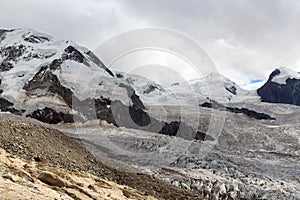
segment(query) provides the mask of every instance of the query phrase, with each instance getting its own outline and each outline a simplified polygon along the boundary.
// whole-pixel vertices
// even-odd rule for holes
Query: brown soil
[[[25,159],[34,160],[38,162],[47,163],[52,166],[61,168],[72,171],[76,171],[87,172],[100,177],[117,183],[122,185],[126,185],[139,191],[146,195],[150,195],[159,199],[169,199],[173,200],[177,199],[181,199],[185,200],[190,199],[202,199],[202,198],[194,194],[176,187],[145,174],[124,172],[109,167],[103,164],[93,156],[90,152],[86,150],[84,146],[56,130],[33,124],[16,122],[0,119],[0,148],[2,148],[13,155],[17,155]]]

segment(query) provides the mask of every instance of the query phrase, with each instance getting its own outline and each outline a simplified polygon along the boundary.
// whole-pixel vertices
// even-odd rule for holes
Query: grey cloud
[[[300,40],[298,39],[300,31],[300,10],[299,3],[295,1],[277,0],[253,0],[245,1],[231,0],[221,1],[217,0],[207,1],[150,1],[134,0],[123,2],[123,4],[134,11],[137,16],[146,18],[154,26],[158,26],[170,28],[180,31],[189,35],[201,44],[215,62],[220,72],[231,78],[238,83],[243,84],[252,78],[265,78],[275,67],[284,66],[290,67],[296,70],[300,70],[299,54],[300,46]],[[222,45],[225,45],[217,42],[222,39],[228,44],[233,48],[227,48]]]
[[[37,30],[47,32],[61,39],[69,39],[93,49],[94,48],[106,39],[118,33],[131,28],[136,23],[126,14],[126,10],[123,10],[118,2],[107,0],[95,1],[97,0],[43,0],[39,1],[27,0],[12,0],[8,1],[0,1],[0,23],[3,28],[15,28],[26,27],[37,29]]]
[[[25,0],[0,1],[0,24],[5,27],[29,27],[48,32],[61,38],[73,40],[92,49],[105,40],[124,31],[146,27],[159,27],[173,29],[189,36],[199,43],[206,51],[215,63],[219,71],[240,84],[244,84],[249,80],[255,78],[265,78],[275,67],[286,66],[300,71],[300,42],[299,38],[300,28],[300,2],[292,0],[209,0],[162,0],[117,0],[113,1],[105,0],[43,0],[39,1]]]

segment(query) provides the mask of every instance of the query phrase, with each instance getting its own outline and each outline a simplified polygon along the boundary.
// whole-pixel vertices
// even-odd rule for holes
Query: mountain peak
[[[20,43],[24,42],[33,43],[37,43],[50,42],[48,41],[55,39],[51,35],[35,31],[34,29],[24,28],[20,28],[18,29],[9,29],[11,30],[4,29],[0,29],[0,42],[4,43],[5,44]]]
[[[282,67],[275,69],[271,74],[268,81],[260,88],[257,91],[258,94],[263,102],[278,103],[283,103],[287,104],[300,105],[300,94],[299,92],[300,75],[299,73],[291,69],[285,67]]]
[[[300,79],[300,75],[299,72],[297,72],[289,68],[285,67],[278,67],[280,68],[276,68],[271,74],[269,79],[273,82],[280,84],[286,84],[288,79]]]

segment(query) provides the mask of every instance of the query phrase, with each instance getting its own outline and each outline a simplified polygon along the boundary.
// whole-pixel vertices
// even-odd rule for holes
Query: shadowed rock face
[[[62,56],[62,60],[69,60],[67,59],[73,60],[77,62],[82,63],[84,62],[86,58],[76,49],[72,46],[68,46],[65,50],[65,52]]]
[[[5,40],[6,30],[4,30],[0,29],[0,40],[1,42],[4,38]]]
[[[276,69],[276,70],[272,72],[266,84],[257,90],[258,95],[261,97],[261,101],[265,102],[274,103],[280,103],[296,105],[300,106],[300,80],[298,79],[292,79],[288,78],[286,81],[286,84],[280,84],[272,81],[273,78],[281,73],[279,69]]]
[[[73,115],[69,114],[66,114],[62,112],[57,112],[54,110],[50,108],[46,107],[45,109],[39,110],[39,109],[35,111],[28,115],[27,116],[38,120],[44,122],[44,123],[55,124],[62,122],[68,123],[72,123],[74,122]]]
[[[231,112],[239,114],[240,113],[252,118],[254,118],[260,120],[274,120],[276,119],[267,114],[263,113],[256,112],[256,111],[245,108],[227,107],[216,102],[212,101],[210,102],[206,102],[200,105],[202,107],[211,108],[215,109],[220,110]]]
[[[104,65],[101,61],[92,51],[88,51],[87,54],[93,62],[97,64],[99,66],[105,69],[105,71],[109,73],[113,78],[114,76],[114,75],[112,71]]]
[[[147,89],[143,91],[145,92],[142,93],[147,94],[148,94],[156,90],[156,89],[160,89],[156,86],[154,85],[149,85]]]
[[[0,68],[0,72],[8,71],[13,68],[12,64],[11,63],[7,61],[3,61],[2,63],[1,61]]]
[[[0,29],[0,42],[6,38],[6,33],[9,32],[13,31],[14,30],[10,30]]]
[[[76,107],[78,107],[80,113],[84,115],[88,120],[97,119],[105,120],[108,122],[113,124],[118,127],[123,127],[146,131],[157,133],[165,135],[174,136],[183,138],[187,140],[207,140],[205,133],[196,132],[196,131],[189,127],[183,122],[174,121],[169,123],[162,121],[160,121],[152,117],[142,109],[136,106],[130,106],[124,105],[121,101],[117,100],[111,101],[108,99],[103,98],[101,99],[88,99],[84,101],[80,101],[76,102]],[[211,136],[209,140],[214,140]]]
[[[127,92],[128,97],[131,98],[132,102],[133,102],[133,106],[140,109],[145,109],[145,107],[141,100],[140,99],[138,95],[137,96],[134,90],[130,85],[121,84],[118,86],[125,88]]]
[[[43,90],[44,92],[43,94],[39,94],[44,96],[49,95],[53,95],[57,94],[62,97],[61,98],[65,100],[65,101],[69,107],[72,107],[72,96],[73,94],[70,89],[66,88],[67,87],[62,86],[57,76],[52,73],[48,66],[43,66],[40,70],[34,77],[34,78],[24,85],[23,89],[25,89],[27,94],[30,95],[35,95],[37,94],[36,90]]]
[[[238,108],[226,107],[227,111],[228,111],[236,113],[241,113],[247,115],[249,117],[254,118],[260,120],[266,119],[267,120],[275,120],[275,118],[271,117],[271,116],[264,113],[260,113],[253,110],[250,110],[246,108]]]
[[[5,60],[12,61],[16,61],[17,58],[21,57],[26,49],[26,47],[24,45],[20,44],[20,45],[4,47],[1,48],[1,54],[4,58],[5,56]]]
[[[237,93],[237,88],[235,86],[231,86],[229,87],[225,87],[225,89],[234,95],[238,94]]]
[[[163,128],[161,129],[159,133],[162,134],[166,135],[179,137],[189,141],[194,140],[208,141],[206,140],[214,141],[215,139],[211,136],[204,132],[198,131],[196,131],[189,127],[183,122],[178,121],[174,121],[169,123],[164,122],[160,122],[163,123]]]
[[[0,98],[0,111],[3,112],[9,112],[15,114],[20,115],[25,111],[23,110],[18,110],[13,107],[14,105],[14,104],[7,100],[3,98]]]
[[[31,35],[29,36],[25,38],[24,37],[24,41],[26,41],[32,43],[41,43],[49,41],[49,38],[48,38],[44,36],[41,36]]]
[[[2,62],[0,64],[0,72],[7,71],[8,71],[13,68],[13,66],[12,62],[16,62],[17,59],[22,56],[26,48],[23,44],[15,46],[1,47],[0,50],[0,55],[4,58]]]

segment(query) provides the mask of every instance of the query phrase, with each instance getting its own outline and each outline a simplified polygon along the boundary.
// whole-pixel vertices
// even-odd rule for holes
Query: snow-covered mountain
[[[105,120],[115,125],[169,135],[175,135],[190,139],[197,137],[197,131],[185,125],[185,123],[180,121],[173,121],[169,123],[155,119],[146,112],[144,105],[131,84],[137,86],[139,93],[151,95],[156,86],[163,93],[163,89],[153,82],[147,85],[148,80],[143,80],[146,84],[144,85],[140,82],[122,78],[120,74],[116,75],[101,62],[93,53],[93,52],[70,41],[57,40],[51,36],[27,29],[18,29],[16,30],[0,30],[0,111],[9,112],[34,118],[44,122],[51,123],[82,121],[97,119]]]
[[[262,101],[264,102],[277,103],[283,103],[287,104],[300,105],[300,74],[297,72],[291,69],[283,67],[276,69],[271,73],[271,74],[268,80],[262,87],[257,90],[257,92],[260,96]]]
[[[185,106],[187,105],[191,106],[192,105],[196,106],[208,100],[213,100],[222,103],[250,101],[259,101],[259,97],[254,89],[253,91],[244,90],[235,83],[222,75],[218,73],[212,73],[207,76],[200,79],[196,79],[184,82],[180,82],[174,83],[169,87],[165,87],[158,84],[143,77],[136,75],[128,74],[120,72],[115,72],[119,77],[125,80],[135,89],[137,93],[145,104],[146,105],[181,105]]]
[[[90,50],[79,46],[73,42],[69,41],[59,41],[48,35],[27,29],[19,29],[15,30],[0,30],[0,43],[1,47],[0,52],[1,100],[2,104],[8,104],[0,106],[2,111],[19,110],[14,112],[23,113],[27,115],[35,115],[42,110],[49,109],[59,112],[74,114],[72,104],[76,101],[81,102],[88,99],[97,99],[102,102],[109,100],[120,100],[123,104],[143,108],[143,104],[135,94],[133,89],[124,81],[115,77],[113,73],[107,68],[103,64]]]
[[[229,79],[222,75],[218,73],[212,73],[207,76],[199,80],[194,80],[189,83],[196,92],[221,103],[236,102],[240,102],[248,100],[258,100],[257,95],[255,91],[251,91],[245,90],[241,88],[235,83]]]
[[[202,95],[195,94],[186,89],[189,87],[186,83],[182,83],[179,87],[166,87],[144,77],[138,75],[130,74],[118,71],[114,71],[116,76],[124,80],[135,89],[136,92],[146,106],[155,106],[160,105],[158,106],[170,105],[174,106],[187,105],[193,105],[190,100],[194,101],[198,99],[202,99]],[[196,108],[199,104],[195,104]]]

